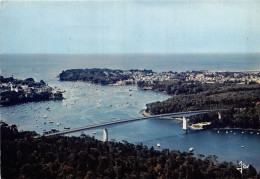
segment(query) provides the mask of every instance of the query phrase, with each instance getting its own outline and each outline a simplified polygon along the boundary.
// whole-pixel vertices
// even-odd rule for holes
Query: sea
[[[141,117],[140,111],[146,108],[147,103],[166,100],[170,96],[157,92],[139,90],[136,86],[104,86],[92,84],[84,82],[60,82],[58,76],[63,70],[81,68],[100,68],[121,69],[125,70],[134,69],[150,69],[154,71],[170,71],[183,72],[196,70],[223,71],[249,71],[260,70],[260,54],[142,54],[108,54],[90,55],[28,54],[0,54],[0,63],[1,75],[5,77],[13,77],[19,79],[23,79],[31,77],[37,81],[44,80],[49,86],[56,87],[65,91],[64,94],[65,99],[61,101],[52,101],[25,103],[7,107],[0,107],[0,114],[1,120],[11,125],[13,124],[17,125],[19,130],[26,130],[35,131],[40,134],[51,129],[64,130],[64,127],[74,128],[111,121],[126,119],[134,117]],[[194,148],[194,155],[201,154],[206,156],[211,155],[216,155],[219,161],[230,161],[236,163],[241,161],[247,165],[252,165],[260,172],[260,135],[255,131],[231,130],[211,130],[199,131],[189,130],[186,132],[182,130],[182,126],[181,121],[161,119],[152,119],[135,122],[111,126],[107,127],[109,140],[114,140],[119,142],[126,141],[135,144],[142,144],[150,147],[152,146],[158,150],[167,149],[184,151],[188,152],[190,147]],[[95,129],[76,133],[70,135],[80,135],[83,133],[102,140],[103,129]],[[157,143],[160,143],[161,147],[157,148]]]

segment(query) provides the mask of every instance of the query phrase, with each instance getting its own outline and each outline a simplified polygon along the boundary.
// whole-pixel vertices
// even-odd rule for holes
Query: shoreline
[[[260,132],[260,129],[254,129],[250,128],[246,129],[240,128],[234,128],[227,127],[223,128],[213,128],[210,130],[238,130],[252,132]]]
[[[192,130],[239,130],[243,131],[256,132],[260,133],[260,129],[254,129],[250,128],[246,129],[240,128],[232,128],[228,127],[220,128],[214,128],[206,129],[198,127],[198,128],[191,125],[199,125],[202,123],[194,123],[194,124],[187,126]],[[145,117],[149,117],[153,116],[151,114],[146,112],[145,109],[142,109],[139,113]],[[174,118],[166,117],[161,119],[167,119],[171,120],[182,121],[182,118]],[[207,121],[206,123],[208,123]],[[204,126],[203,124],[202,126]]]

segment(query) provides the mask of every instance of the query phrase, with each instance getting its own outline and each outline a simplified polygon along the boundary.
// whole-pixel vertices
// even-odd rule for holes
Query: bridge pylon
[[[107,142],[108,140],[108,130],[107,129],[103,129],[103,142]]]
[[[183,117],[183,130],[187,130],[187,118],[185,117]]]
[[[222,118],[221,114],[222,113],[218,112],[218,119],[220,119],[221,121]]]

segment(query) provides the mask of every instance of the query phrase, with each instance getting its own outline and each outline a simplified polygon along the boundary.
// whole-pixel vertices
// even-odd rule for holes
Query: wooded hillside
[[[2,177],[5,178],[93,178],[143,178],[151,179],[156,178],[241,178],[240,172],[236,169],[235,165],[229,162],[223,162],[219,163],[216,156],[211,156],[205,157],[200,153],[196,159],[192,153],[164,150],[160,151],[140,145],[134,145],[127,142],[122,143],[118,142],[102,142],[82,134],[80,137],[71,137],[59,136],[47,138],[43,137],[36,139],[31,138],[37,133],[33,132],[18,132],[16,126],[9,126],[5,123],[1,123],[2,167]],[[257,177],[256,171],[251,165],[248,169],[244,169],[243,174],[244,177]]]

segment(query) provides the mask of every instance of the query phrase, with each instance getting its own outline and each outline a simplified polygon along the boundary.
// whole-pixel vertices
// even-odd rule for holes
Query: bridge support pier
[[[221,114],[222,113],[218,112],[218,119],[220,119],[221,121],[222,118]]]
[[[187,130],[187,118],[185,117],[183,117],[183,130]]]
[[[108,140],[108,130],[107,129],[103,129],[103,142],[107,142]]]

